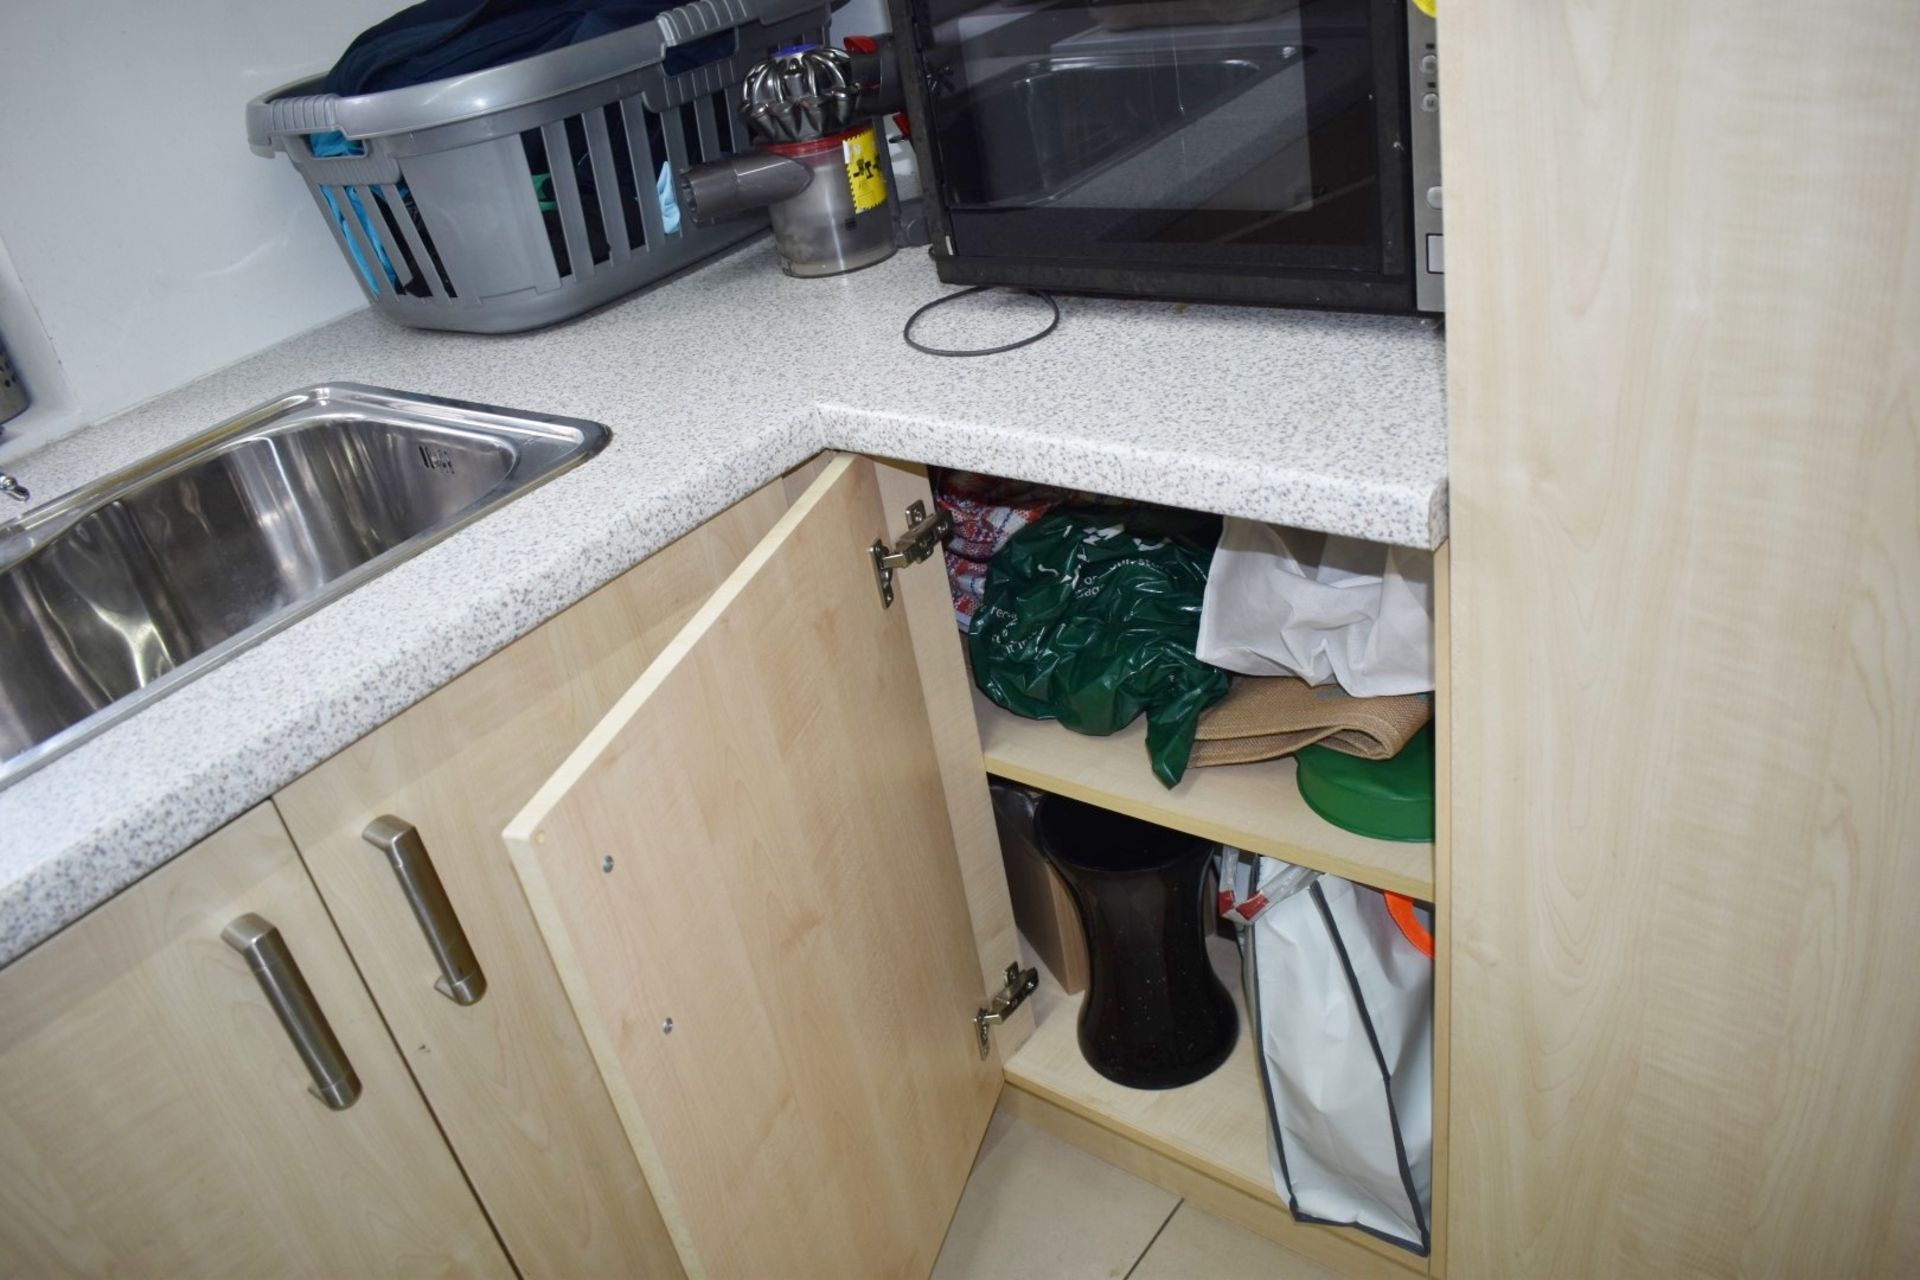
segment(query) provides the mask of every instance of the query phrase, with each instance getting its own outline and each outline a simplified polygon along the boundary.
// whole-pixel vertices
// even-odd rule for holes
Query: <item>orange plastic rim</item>
[[[1418,917],[1414,899],[1404,894],[1383,892],[1390,915],[1406,938],[1421,954],[1430,959],[1434,957],[1434,942],[1431,934]]]

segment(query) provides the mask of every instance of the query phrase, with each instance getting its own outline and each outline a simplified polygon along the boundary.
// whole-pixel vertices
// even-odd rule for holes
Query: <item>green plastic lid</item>
[[[1419,731],[1397,755],[1387,760],[1367,760],[1315,745],[1297,752],[1299,791],[1309,807],[1326,820],[1345,829],[1374,838],[1401,841],[1432,841],[1435,829],[1434,784],[1434,731],[1431,723]]]

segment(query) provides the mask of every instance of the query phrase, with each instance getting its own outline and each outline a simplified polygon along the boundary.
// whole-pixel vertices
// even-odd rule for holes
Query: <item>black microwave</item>
[[[1444,310],[1437,59],[1434,20],[1416,0],[889,0],[936,264],[942,280],[1110,294],[1396,312]]]

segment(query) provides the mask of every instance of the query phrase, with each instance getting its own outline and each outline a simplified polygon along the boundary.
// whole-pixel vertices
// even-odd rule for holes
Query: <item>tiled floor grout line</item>
[[[1184,1199],[1179,1199],[1139,1254],[1122,1280],[1129,1280],[1171,1222],[1173,1217],[1184,1203]]]

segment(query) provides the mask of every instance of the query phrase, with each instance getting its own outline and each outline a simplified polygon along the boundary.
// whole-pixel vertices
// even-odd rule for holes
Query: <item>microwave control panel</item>
[[[1435,20],[1417,5],[1408,4],[1408,46],[1410,119],[1409,138],[1413,224],[1415,307],[1421,312],[1442,312],[1445,308],[1443,211],[1442,207],[1439,68]]]

